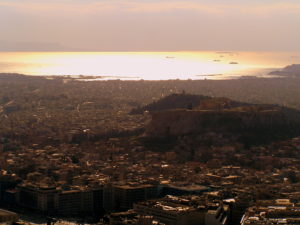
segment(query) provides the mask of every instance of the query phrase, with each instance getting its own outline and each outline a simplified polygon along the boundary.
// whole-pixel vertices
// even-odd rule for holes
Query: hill
[[[167,110],[178,109],[187,109],[191,110],[197,108],[205,108],[203,109],[212,108],[229,108],[250,105],[248,104],[235,101],[225,98],[213,98],[208,96],[200,95],[196,95],[181,93],[183,94],[172,94],[163,98],[159,100],[144,106],[136,108],[131,111],[131,114],[141,114],[147,111],[151,112]]]
[[[146,128],[145,136],[148,138],[162,138],[175,139],[179,137],[194,136],[210,137],[210,143],[218,143],[224,136],[227,142],[239,142],[246,145],[256,145],[284,139],[299,136],[300,134],[300,112],[294,109],[272,105],[266,105],[250,104],[237,102],[224,98],[202,98],[199,104],[192,109],[180,108],[155,111],[151,112],[152,119]],[[168,99],[176,100],[176,98],[183,100],[180,95],[173,95],[159,101],[160,108],[165,108],[160,104],[163,102],[170,106]],[[154,102],[151,107],[158,109]]]

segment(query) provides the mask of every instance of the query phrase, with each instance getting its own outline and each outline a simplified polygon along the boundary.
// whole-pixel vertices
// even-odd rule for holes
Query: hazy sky
[[[0,0],[0,50],[65,50],[65,46],[73,49],[107,51],[145,51],[202,50],[249,50],[256,51],[260,50],[275,51],[300,51],[300,0]]]

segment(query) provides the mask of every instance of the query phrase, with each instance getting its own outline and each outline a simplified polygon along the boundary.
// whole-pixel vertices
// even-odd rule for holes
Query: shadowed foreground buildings
[[[226,203],[224,204],[220,201],[212,202],[214,201],[205,202],[204,199],[194,195],[178,197],[168,195],[164,198],[142,202],[134,204],[134,209],[126,212],[118,213],[112,213],[109,218],[110,218],[109,225],[124,225],[128,224],[143,225],[205,225],[225,225],[229,224],[230,214],[230,206]],[[109,223],[100,223],[104,225]]]
[[[218,203],[210,203],[210,205],[205,204],[205,202],[199,202],[192,205],[193,202],[197,202],[197,196],[191,196],[191,199],[182,197],[168,196],[162,199],[138,203],[134,205],[134,209],[139,215],[144,216],[151,216],[161,222],[167,225],[197,225],[201,224],[212,225],[224,225],[228,224],[230,211],[229,210],[229,206]]]
[[[97,187],[91,187],[75,186],[70,189],[63,190],[62,187],[58,187],[46,185],[35,185],[31,183],[23,183],[17,185],[15,189],[9,189],[3,192],[3,200],[6,204],[15,205],[36,211],[48,215],[55,215],[55,214],[68,216],[75,215],[92,215],[115,211],[124,211],[132,208],[135,203],[155,198],[169,194],[175,195],[192,194],[200,194],[210,189],[204,186],[190,185],[183,186],[169,185],[163,185],[139,184],[124,184],[104,185]]]
[[[9,224],[15,222],[17,222],[19,220],[19,216],[15,213],[5,210],[0,209],[0,224]]]
[[[22,207],[34,210],[41,213],[47,214],[51,214],[56,213],[62,215],[80,215],[91,214],[97,209],[95,205],[93,196],[94,192],[93,190],[86,190],[82,189],[72,190],[67,191],[57,190],[56,187],[47,187],[49,186],[40,187],[27,184],[22,184],[17,187],[16,203]]]
[[[150,185],[137,185],[133,186],[127,185],[117,185],[95,188],[90,188],[78,187],[71,190],[62,190],[58,188],[49,186],[36,186],[29,184],[22,184],[17,186],[16,191],[16,204],[22,207],[34,210],[41,213],[52,215],[63,215],[67,216],[92,215],[104,213],[104,211],[123,211],[132,208],[133,204],[134,203],[157,197],[157,187]]]
[[[296,225],[300,224],[300,202],[288,199],[264,200],[255,201],[247,210],[244,210],[244,214],[240,220],[235,222],[234,215],[236,209],[237,203],[234,199],[217,200],[218,196],[211,192],[201,196],[193,195],[177,197],[168,195],[163,198],[135,203],[133,209],[123,212],[112,213],[105,219],[96,224],[103,225],[233,225],[237,224],[242,225],[264,225],[287,224]],[[17,222],[19,218],[17,214],[9,212],[4,210],[0,210],[0,223],[9,223]],[[51,219],[53,224],[68,224],[61,221]],[[17,224],[25,224],[21,222]]]
[[[99,219],[106,213],[115,221],[119,220],[117,212],[128,210],[138,205],[151,208],[163,221],[163,216],[177,218],[188,223],[185,219],[185,213],[195,213],[195,217],[213,224],[222,222],[224,218],[220,216],[218,207],[210,207],[211,202],[217,201],[229,206],[229,220],[231,225],[240,225],[240,221],[247,208],[255,205],[256,200],[267,199],[289,199],[293,202],[299,198],[300,162],[300,138],[280,139],[266,144],[245,146],[238,141],[256,139],[263,136],[254,134],[263,126],[262,134],[270,134],[264,131],[274,128],[290,127],[299,116],[297,112],[280,106],[252,107],[247,103],[239,109],[237,103],[223,98],[204,102],[199,109],[193,104],[180,104],[185,108],[153,113],[152,129],[147,129],[149,113],[134,115],[128,113],[134,108],[158,99],[171,92],[185,89],[193,91],[209,93],[205,85],[216,87],[214,96],[224,96],[225,81],[219,86],[217,81],[189,82],[124,82],[118,81],[98,83],[69,81],[64,84],[64,78],[48,81],[41,78],[30,78],[30,82],[23,77],[21,82],[0,82],[0,205],[4,208],[34,212],[45,217],[50,216],[63,216],[86,218],[91,217]],[[201,203],[206,209],[194,207],[190,199],[187,206],[164,199],[158,199],[168,195],[178,196],[185,195],[205,196],[208,191],[209,198]],[[120,217],[124,225],[127,216],[142,224],[158,221],[154,215],[121,212]],[[168,134],[177,135],[173,145],[164,145],[163,139],[153,139],[150,146],[146,140],[145,129],[151,136]],[[228,88],[232,91],[231,84],[255,84],[254,94],[266,90],[260,87],[267,80],[241,81],[228,81]],[[290,88],[297,84],[293,95],[297,96],[300,81],[277,80],[270,83],[283,82],[279,89],[286,87]],[[249,96],[245,89],[238,86],[242,90],[234,99],[242,99]],[[177,206],[191,209],[184,213],[174,210],[162,210]],[[276,135],[286,134],[285,129],[274,129]],[[173,102],[163,101],[163,105],[174,106]],[[154,202],[160,202],[162,208],[152,206]],[[268,94],[260,102],[268,103]],[[171,97],[176,103],[178,94]],[[242,134],[245,126],[249,132]],[[203,215],[198,217],[200,211]]]
[[[237,204],[233,199],[221,200],[217,201],[206,198],[202,198],[198,196],[183,196],[181,197],[167,196],[157,200],[151,200],[134,204],[134,210],[121,213],[112,213],[110,217],[110,223],[102,223],[100,224],[119,225],[126,225],[130,224],[139,225],[149,224],[178,225],[236,225],[264,225],[287,224],[296,225],[300,224],[300,205],[299,201],[294,202],[289,199],[263,200],[258,201],[248,208],[243,210],[244,214],[238,221],[235,221],[234,216]]]
[[[264,225],[287,224],[300,224],[300,203],[294,203],[287,199],[276,199],[278,200],[264,201],[259,201],[256,206],[250,207],[246,212],[241,221],[241,225]]]

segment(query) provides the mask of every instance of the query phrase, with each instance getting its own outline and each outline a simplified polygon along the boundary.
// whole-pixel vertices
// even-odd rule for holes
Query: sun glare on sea
[[[262,56],[254,53],[215,52],[34,52],[28,53],[4,53],[0,53],[0,62],[5,64],[10,71],[8,72],[13,72],[22,73],[30,75],[83,75],[102,76],[108,79],[112,78],[129,79],[161,80],[172,79],[209,79],[213,77],[213,79],[222,79],[224,74],[237,74],[250,69],[281,66],[272,61],[261,60]]]

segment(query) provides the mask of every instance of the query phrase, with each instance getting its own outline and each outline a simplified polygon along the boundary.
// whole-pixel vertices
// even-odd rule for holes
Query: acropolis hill
[[[300,113],[295,110],[273,105],[253,105],[242,103],[237,103],[225,98],[211,98],[200,101],[200,104],[192,109],[188,109],[180,108],[151,112],[152,119],[146,129],[146,135],[149,137],[161,137],[176,136],[213,133],[234,135],[239,138],[243,138],[245,136],[252,139],[274,139],[292,136],[298,134],[300,129],[296,126],[300,124]]]

